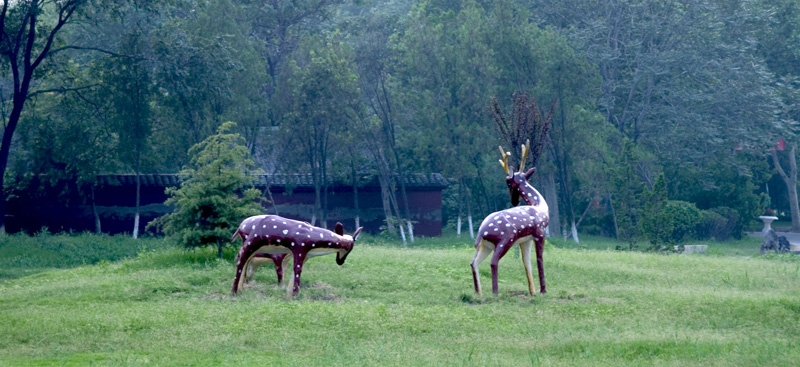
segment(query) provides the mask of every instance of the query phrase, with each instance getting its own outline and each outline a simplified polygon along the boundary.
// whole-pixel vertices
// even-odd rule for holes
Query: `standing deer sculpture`
[[[530,145],[529,140],[527,146],[522,144],[522,157],[519,170],[512,173],[508,165],[508,158],[511,152],[506,152],[500,146],[501,158],[500,162],[507,174],[506,181],[510,191],[511,201],[515,207],[493,213],[486,217],[480,226],[479,232],[475,243],[476,253],[471,264],[475,290],[478,294],[482,294],[478,270],[478,266],[488,255],[494,251],[491,261],[492,289],[493,294],[498,294],[498,262],[513,246],[518,244],[521,250],[523,263],[526,273],[530,295],[535,295],[530,256],[532,243],[535,243],[536,256],[541,293],[546,293],[542,255],[543,251],[546,227],[549,223],[549,215],[548,206],[543,197],[528,181],[535,171],[535,167],[524,173],[524,164]],[[521,196],[527,205],[516,207]]]
[[[312,257],[335,253],[337,265],[343,265],[363,227],[358,228],[352,236],[343,234],[343,227],[341,223],[337,223],[334,231],[313,226],[309,223],[289,219],[274,215],[260,215],[245,219],[234,234],[232,240],[238,235],[243,238],[243,245],[237,256],[236,272],[231,293],[236,294],[243,285],[247,275],[247,270],[252,261],[261,262],[264,255],[276,264],[279,280],[282,278],[282,269],[286,268],[290,255],[293,262],[293,274],[287,288],[287,292],[295,296],[299,291],[300,276],[305,260]],[[279,255],[286,256],[279,260]]]

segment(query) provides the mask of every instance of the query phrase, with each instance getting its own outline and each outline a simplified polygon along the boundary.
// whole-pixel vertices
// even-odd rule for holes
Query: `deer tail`
[[[240,235],[240,229],[239,231],[238,227],[232,236],[230,240],[231,242],[234,241],[237,236]]]

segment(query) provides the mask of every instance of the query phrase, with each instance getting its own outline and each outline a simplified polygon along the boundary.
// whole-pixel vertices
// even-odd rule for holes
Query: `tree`
[[[391,38],[391,45],[397,60],[394,77],[398,79],[398,114],[406,118],[402,142],[407,142],[406,151],[412,158],[416,168],[441,172],[449,179],[459,183],[459,194],[464,193],[463,200],[471,200],[464,184],[481,169],[484,158],[494,145],[492,136],[486,123],[486,104],[495,86],[492,80],[495,71],[489,39],[491,32],[484,9],[474,1],[466,1],[455,9],[443,6],[434,1],[427,1],[414,5],[404,25]],[[459,210],[459,218],[464,214]]]
[[[787,188],[793,232],[800,232],[800,205],[798,205],[798,195],[797,188],[798,170],[796,158],[797,145],[796,143],[792,143],[787,155],[788,165],[788,172],[783,167],[781,163],[776,149],[772,149],[771,154],[772,161],[775,167]]]
[[[184,180],[179,188],[168,188],[166,193],[170,196],[164,204],[177,207],[174,212],[156,219],[150,225],[160,226],[166,234],[187,247],[193,247],[207,245],[216,245],[218,257],[222,257],[222,251],[239,222],[246,217],[259,214],[262,208],[255,200],[261,196],[260,191],[252,187],[255,164],[249,157],[249,151],[244,145],[241,135],[229,132],[237,125],[232,122],[225,122],[217,129],[217,133],[195,145],[189,150],[190,164],[179,173]]]
[[[337,157],[335,147],[339,145],[345,126],[354,120],[359,101],[358,79],[352,68],[348,50],[341,43],[327,42],[315,37],[306,40],[303,46],[296,53],[287,70],[290,74],[284,87],[285,108],[286,113],[280,129],[284,138],[283,144],[289,147],[290,154],[296,154],[311,173],[315,189],[315,203],[312,224],[319,218],[323,227],[327,226],[327,203],[329,168],[331,160]],[[341,152],[344,157],[347,152]]]
[[[0,90],[0,102],[5,105],[10,103],[10,110],[1,109],[9,114],[3,116],[3,134],[0,146],[0,191],[4,186],[4,178],[9,158],[12,139],[19,123],[24,106],[35,92],[30,91],[33,83],[47,75],[39,70],[44,60],[65,47],[55,48],[57,37],[65,26],[73,21],[77,10],[86,2],[82,0],[67,0],[63,1],[49,0],[14,1],[3,1],[0,13],[0,54],[2,58],[0,73],[4,76],[11,74],[13,81],[13,91]],[[0,232],[4,231],[5,215],[5,196],[0,194]]]
[[[121,51],[133,56],[109,60],[116,62],[109,63],[108,83],[111,87],[111,97],[113,106],[112,125],[119,138],[120,143],[117,147],[121,161],[127,166],[133,169],[136,179],[135,215],[132,234],[133,238],[138,238],[140,223],[140,177],[143,167],[143,161],[150,147],[148,140],[152,132],[151,109],[151,95],[152,86],[149,66],[139,55],[143,46],[142,33],[134,32],[124,39],[121,45]]]

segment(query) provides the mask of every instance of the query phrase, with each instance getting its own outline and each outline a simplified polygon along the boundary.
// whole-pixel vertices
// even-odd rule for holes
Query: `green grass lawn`
[[[332,255],[313,259],[304,268],[300,296],[287,300],[284,288],[277,286],[273,269],[263,267],[238,296],[229,295],[233,276],[232,249],[226,252],[226,259],[216,259],[214,249],[188,251],[166,247],[155,250],[139,249],[136,258],[42,271],[0,280],[0,366],[159,366],[278,365],[331,366],[391,365],[412,366],[792,366],[800,362],[800,255],[756,256],[758,245],[734,244],[731,248],[748,247],[745,256],[724,256],[729,250],[721,249],[717,255],[673,255],[607,250],[586,237],[584,249],[556,241],[545,248],[545,266],[548,294],[529,297],[519,252],[510,252],[500,263],[500,295],[475,296],[469,267],[474,251],[468,238],[422,239],[408,248],[372,236],[357,245],[342,268],[336,265]],[[491,291],[488,259],[480,268],[485,291]],[[0,241],[20,242],[19,236],[5,236]],[[0,258],[10,252],[0,244]]]

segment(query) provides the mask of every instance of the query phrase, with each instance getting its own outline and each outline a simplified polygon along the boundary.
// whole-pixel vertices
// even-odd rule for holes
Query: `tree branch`
[[[32,97],[40,94],[49,93],[56,93],[63,94],[69,92],[78,91],[95,87],[100,84],[93,84],[91,85],[83,86],[79,87],[69,88],[64,87],[48,89],[38,90],[28,94],[28,97]]]

